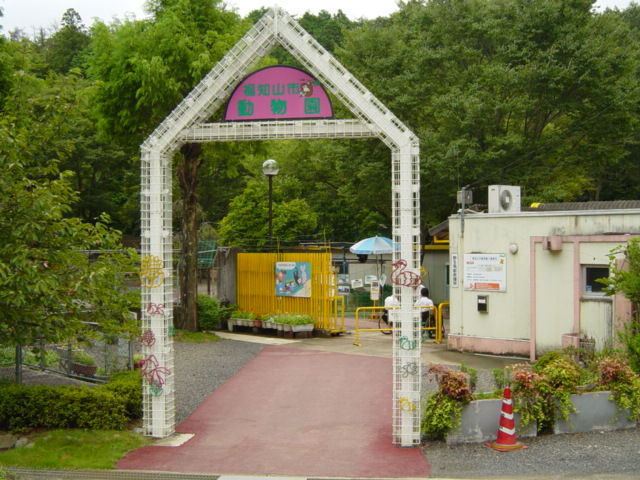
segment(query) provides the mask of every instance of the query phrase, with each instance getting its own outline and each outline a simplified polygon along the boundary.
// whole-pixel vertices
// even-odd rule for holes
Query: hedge
[[[139,418],[142,407],[140,378],[135,379],[129,376],[124,376],[104,386],[94,388],[73,386],[17,385],[4,386],[0,391],[0,429],[15,432],[26,431],[36,428],[79,428],[109,430],[123,429],[130,418]],[[137,389],[134,385],[134,379],[137,383]]]

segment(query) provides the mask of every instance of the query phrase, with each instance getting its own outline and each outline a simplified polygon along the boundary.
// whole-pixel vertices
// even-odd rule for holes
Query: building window
[[[606,286],[595,280],[609,277],[609,268],[606,266],[591,266],[587,265],[583,267],[583,293],[586,295],[592,295],[601,296],[605,294]]]

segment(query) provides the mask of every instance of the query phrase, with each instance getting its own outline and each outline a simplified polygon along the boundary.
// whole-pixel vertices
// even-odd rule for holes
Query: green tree
[[[81,67],[83,63],[83,55],[89,45],[91,40],[83,24],[80,15],[72,7],[63,14],[61,24],[61,28],[46,40],[45,56],[48,64],[53,71],[64,74],[69,72],[73,68]]]
[[[98,321],[104,332],[131,332],[136,328],[127,312],[135,306],[135,298],[124,289],[125,274],[134,272],[134,253],[122,250],[118,242],[120,233],[107,227],[108,218],[101,218],[93,225],[68,216],[77,197],[69,182],[70,173],[59,170],[60,161],[73,149],[72,144],[59,141],[58,136],[66,127],[66,114],[74,106],[64,89],[55,97],[33,95],[29,87],[46,92],[41,82],[25,74],[21,81],[30,84],[14,89],[0,116],[0,162],[3,172],[0,182],[0,223],[3,233],[0,242],[0,343],[6,345],[28,345],[40,340],[56,342],[72,337],[82,330],[82,320]],[[95,258],[89,258],[88,251],[94,252]]]
[[[299,195],[315,210],[318,220],[316,241],[354,241],[381,233],[388,237],[391,233],[391,152],[381,141],[368,139],[364,140],[335,140],[279,142],[271,147],[271,155],[281,163],[281,171],[298,179],[303,187]]]
[[[592,13],[590,0],[567,1],[551,0],[532,2],[525,0],[445,0],[433,2],[409,2],[385,22],[369,22],[345,33],[346,40],[337,53],[342,62],[421,138],[421,184],[422,224],[425,229],[440,221],[457,208],[454,193],[466,184],[484,188],[475,199],[482,204],[488,183],[522,184],[525,200],[550,201],[575,199],[586,194],[598,199],[601,179],[624,157],[636,135],[638,116],[638,43],[625,23],[616,15]]]
[[[228,245],[240,245],[250,250],[261,249],[269,245],[268,226],[268,190],[265,181],[254,180],[249,182],[243,193],[231,202],[229,214],[220,222],[218,233],[220,241]],[[275,179],[273,187],[273,203],[272,207],[274,244],[279,243],[297,245],[301,238],[314,234],[317,224],[317,218],[315,213],[303,199],[299,198],[301,193],[301,185],[297,180],[280,175]]]
[[[236,14],[225,9],[220,0],[151,0],[146,3],[147,11],[152,14],[152,20],[128,21],[111,27],[98,23],[93,28],[94,39],[89,71],[90,78],[100,80],[97,104],[104,128],[112,135],[120,137],[130,145],[139,145],[179,103],[241,36],[244,26]],[[182,296],[182,328],[197,331],[197,221],[199,172],[203,164],[202,147],[197,144],[182,145],[176,159],[176,174],[181,195],[183,244],[180,281]]]

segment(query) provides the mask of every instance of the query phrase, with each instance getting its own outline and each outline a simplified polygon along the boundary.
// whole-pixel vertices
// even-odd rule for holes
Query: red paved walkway
[[[119,462],[117,467],[123,469],[239,475],[268,475],[334,477],[420,478],[430,476],[430,466],[419,448],[401,448],[391,444],[391,360],[386,358],[269,346],[214,393],[182,424],[176,429],[177,433],[194,433],[194,437],[180,447],[151,446],[138,449]]]

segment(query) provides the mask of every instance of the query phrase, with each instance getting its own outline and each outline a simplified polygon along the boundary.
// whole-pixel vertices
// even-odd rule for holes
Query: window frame
[[[582,278],[581,279],[581,292],[583,296],[590,297],[604,297],[606,294],[606,285],[595,282],[595,279],[600,278],[604,278],[610,276],[609,265],[595,264],[583,264],[581,271]],[[606,270],[606,275],[599,273],[588,274],[590,270],[597,270]],[[594,291],[592,286],[597,286],[598,290]]]

